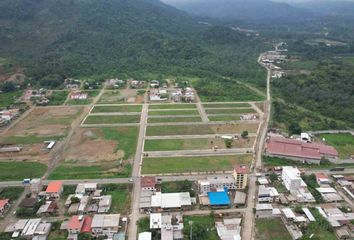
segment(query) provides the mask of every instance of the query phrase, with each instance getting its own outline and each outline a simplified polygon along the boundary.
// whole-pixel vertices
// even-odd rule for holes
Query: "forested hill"
[[[272,21],[276,20],[289,22],[294,21],[303,20],[312,16],[309,11],[289,5],[290,4],[284,3],[274,2],[270,0],[190,0],[186,1],[174,0],[162,0],[178,8],[198,16],[204,16],[228,20],[238,19],[255,20]]]
[[[248,66],[252,64],[257,67],[256,60],[257,56],[262,49],[259,39],[251,39],[239,33],[228,28],[200,24],[186,13],[164,4],[157,0],[4,0],[0,0],[0,56],[11,59],[20,65],[26,67],[28,76],[37,81],[52,79],[61,79],[67,76],[87,76],[107,74],[136,73],[144,73],[148,72],[173,74],[194,73],[205,74],[210,71],[226,75],[255,79],[263,72]]]

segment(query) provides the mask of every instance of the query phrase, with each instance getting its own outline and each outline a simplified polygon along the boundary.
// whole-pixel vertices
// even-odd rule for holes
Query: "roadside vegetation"
[[[0,164],[0,180],[3,181],[23,180],[25,178],[41,178],[47,169],[47,165],[37,162],[26,162],[6,161],[1,161]]]

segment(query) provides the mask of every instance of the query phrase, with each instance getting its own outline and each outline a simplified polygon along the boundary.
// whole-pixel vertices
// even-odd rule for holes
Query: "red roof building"
[[[249,168],[247,166],[243,165],[237,165],[239,166],[235,166],[234,171],[235,169],[235,173],[240,174],[248,174],[249,172]]]
[[[326,175],[323,173],[315,173],[317,183],[320,184],[327,184],[329,183],[329,179],[328,179],[327,175]]]
[[[63,189],[63,182],[61,181],[53,181],[49,183],[46,189],[46,193],[48,197],[55,198],[59,198],[61,193],[62,193]]]
[[[303,142],[299,140],[279,137],[270,137],[267,141],[265,152],[266,154],[271,155],[284,157],[304,159],[320,161],[322,157],[331,158],[338,158],[338,153],[334,147],[319,143],[309,143]]]
[[[2,199],[4,200],[0,200],[0,216],[4,214],[6,210],[9,206],[9,199]]]
[[[79,217],[75,215],[76,216],[72,216],[68,223],[67,228],[69,232],[69,233],[74,234],[76,234],[80,233],[84,222],[81,218],[80,220]]]
[[[156,188],[155,189],[156,183],[156,178],[154,177],[142,177],[141,180],[141,189],[146,190],[155,190]]]
[[[91,233],[92,231],[91,224],[92,226],[92,219],[94,219],[90,216],[86,216],[84,219],[83,224],[81,229],[81,233]]]

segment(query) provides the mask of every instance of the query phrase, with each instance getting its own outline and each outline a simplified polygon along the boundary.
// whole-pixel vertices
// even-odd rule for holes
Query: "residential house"
[[[279,200],[279,194],[277,190],[273,187],[267,187],[263,185],[260,185],[258,191],[258,202],[261,203],[269,203],[278,202]]]
[[[315,173],[317,183],[320,185],[327,185],[329,184],[329,180],[326,174],[322,173]]]
[[[240,236],[241,228],[241,218],[235,218],[225,219],[224,217],[223,221],[216,221],[215,224],[216,229],[219,237],[220,237],[221,240],[241,240],[241,234]]]
[[[46,192],[46,194],[47,198],[52,199],[59,199],[61,194],[63,190],[63,182],[61,181],[53,181],[48,184],[48,185],[45,192]]]
[[[141,180],[141,190],[146,191],[144,190],[151,191],[155,192],[156,190],[156,178],[154,177],[142,177]]]
[[[46,215],[51,215],[55,214],[58,208],[58,206],[56,202],[54,201],[47,201],[46,203],[41,206],[40,207],[37,212],[37,216]]]
[[[97,188],[97,183],[81,183],[79,184],[78,184],[76,189],[75,192],[76,194],[80,194],[84,195],[90,193],[95,192]]]
[[[120,214],[97,214],[93,216],[93,217],[91,226],[93,235],[97,237],[100,236],[106,236],[110,238],[111,237],[116,233],[118,232],[119,228],[119,226]]]
[[[42,191],[42,180],[39,178],[35,178],[31,180],[30,183],[30,190],[32,194],[37,194]]]
[[[189,192],[171,193],[166,193],[156,192],[155,194],[151,196],[151,207],[158,210],[179,210],[190,209],[192,205],[190,194]]]
[[[112,200],[112,196],[110,195],[104,195],[104,197],[103,195],[99,201],[98,206],[98,213],[105,213],[109,212],[110,208],[111,208]]]

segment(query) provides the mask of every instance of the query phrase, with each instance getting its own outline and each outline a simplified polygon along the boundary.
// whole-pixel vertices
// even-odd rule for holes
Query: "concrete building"
[[[151,213],[150,216],[150,229],[161,229],[162,219],[162,214],[160,213]]]
[[[325,185],[329,184],[329,180],[327,176],[328,175],[326,175],[323,173],[315,173],[317,183],[320,185]]]
[[[265,187],[264,185],[260,185],[258,191],[258,202],[261,203],[268,203],[279,202],[279,194],[277,190],[273,187]]]
[[[212,177],[207,177],[207,179],[198,181],[199,189],[200,194],[205,195],[209,192],[213,191],[217,191],[218,189],[222,189],[226,188],[229,190],[235,190],[236,188],[236,183],[232,176],[216,176],[214,177],[210,176]]]
[[[324,201],[329,202],[336,202],[344,200],[342,198],[334,188],[330,187],[319,187],[321,188],[316,188],[316,189],[321,195],[324,200]]]
[[[15,238],[22,237],[28,239],[46,239],[50,232],[51,226],[51,224],[41,220],[40,218],[35,218],[37,219],[22,219],[17,221],[16,223],[8,225],[5,230],[5,232],[10,233],[12,233],[12,237]]]
[[[225,219],[224,217],[223,221],[219,221],[215,222],[215,226],[219,237],[220,237],[221,240],[241,240],[241,234],[240,236],[241,228],[241,218],[235,218]]]
[[[239,165],[241,166],[237,166],[234,168],[234,172],[233,174],[235,181],[236,185],[236,189],[245,189],[248,183],[248,177],[249,171],[248,167],[244,165]]]
[[[42,191],[42,180],[39,178],[35,178],[31,180],[30,183],[30,190],[32,194],[37,194]]]
[[[152,238],[152,233],[150,232],[141,232],[143,233],[139,233],[138,238],[138,240],[151,240]]]
[[[105,213],[109,212],[110,208],[111,208],[112,200],[112,196],[110,195],[104,195],[104,197],[103,195],[99,201],[98,206],[98,213]]]
[[[80,183],[82,184],[78,184],[76,189],[75,192],[76,194],[80,194],[84,195],[88,193],[92,193],[92,192],[96,191],[97,187],[97,183]]]
[[[192,204],[190,194],[189,192],[173,193],[166,193],[156,192],[155,194],[151,196],[151,208],[165,210],[169,210],[176,209],[174,210],[186,209],[190,209]]]
[[[120,214],[97,214],[93,216],[91,227],[92,229],[92,234],[97,237],[98,236],[103,236],[105,235],[109,237],[112,237],[114,233],[117,233],[119,229],[119,226]]]
[[[299,170],[296,167],[284,166],[282,172],[282,180],[284,185],[287,189],[289,191],[296,190],[302,187],[306,186],[306,185],[301,178],[301,174]]]

